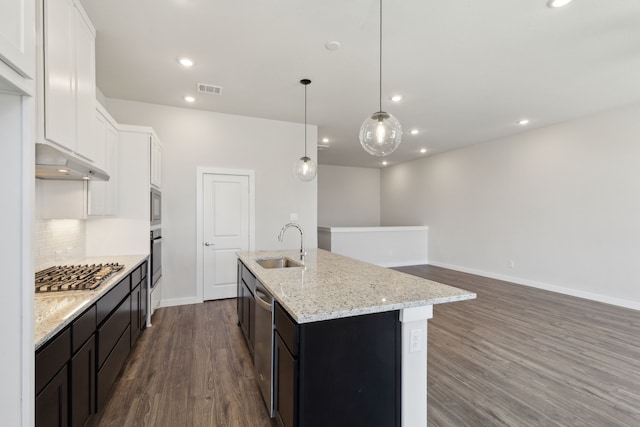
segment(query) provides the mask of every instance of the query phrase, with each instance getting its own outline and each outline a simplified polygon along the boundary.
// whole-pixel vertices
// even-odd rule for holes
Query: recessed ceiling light
[[[426,148],[422,148],[421,150],[420,148],[420,153],[424,154],[425,152],[426,154],[427,150]]]
[[[325,48],[328,50],[333,51],[338,50],[341,46],[340,42],[336,41],[330,41],[325,44]]]
[[[394,102],[400,102],[403,98],[403,96],[401,95],[393,95],[390,99]]]
[[[193,103],[195,100],[196,99],[192,96],[185,96],[184,99],[186,102]]]
[[[547,2],[547,6],[551,8],[557,8],[565,6],[571,2],[573,0],[550,0]]]
[[[388,162],[387,161],[383,161],[382,164],[384,166],[388,165]]]
[[[92,178],[89,176],[83,176],[83,180],[89,180]]]
[[[417,135],[419,132],[419,130],[417,129],[413,129],[410,131],[411,135]]]
[[[191,59],[187,58],[180,58],[179,61],[180,64],[185,67],[190,67],[194,65],[193,61]]]
[[[325,138],[327,137],[323,138],[322,137],[322,142],[325,143],[329,143],[329,138]]]
[[[522,119],[517,121],[517,124],[522,125],[526,125],[530,123],[530,120],[528,119]]]
[[[63,173],[67,173],[70,171],[67,169],[58,169],[58,172]]]

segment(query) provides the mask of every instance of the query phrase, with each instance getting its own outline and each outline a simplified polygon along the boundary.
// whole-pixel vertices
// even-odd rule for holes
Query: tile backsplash
[[[38,271],[57,263],[66,263],[85,255],[85,221],[81,220],[36,220],[35,247],[35,269]]]

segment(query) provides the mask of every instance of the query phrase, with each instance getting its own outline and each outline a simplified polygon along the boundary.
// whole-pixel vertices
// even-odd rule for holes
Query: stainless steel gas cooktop
[[[117,263],[106,263],[104,264],[55,266],[41,271],[35,274],[35,293],[52,292],[70,290],[91,290],[97,288],[112,275],[125,267]]]

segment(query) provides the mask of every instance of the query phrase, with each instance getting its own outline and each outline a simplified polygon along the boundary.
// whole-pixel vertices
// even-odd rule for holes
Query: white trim
[[[198,299],[198,297],[182,297],[184,298],[161,299],[158,308],[165,307],[169,307],[187,305],[202,303],[203,301]]]
[[[404,323],[405,322],[411,322],[421,320],[427,320],[433,318],[433,305],[424,305],[426,306],[413,307],[405,308],[400,311],[400,321]]]
[[[574,289],[536,281],[505,275],[498,274],[434,261],[430,261],[428,265],[431,265],[481,276],[513,283],[518,285],[522,285],[550,291],[558,293],[622,307],[636,310],[640,310],[640,302],[636,301],[631,301],[590,292],[582,291]]]
[[[205,174],[226,175],[247,176],[249,180],[249,252],[254,251],[255,245],[255,170],[233,169],[209,167],[198,166],[196,169],[196,264],[196,298],[199,303],[204,301],[204,281],[202,256],[204,242],[202,238],[202,234],[204,226],[202,215],[203,203],[202,195],[203,189],[203,179]]]
[[[364,227],[328,227],[321,226],[317,227],[318,231],[322,231],[334,233],[340,233],[347,232],[351,233],[356,232],[385,232],[408,231],[426,231],[430,228],[427,226],[398,226]]]
[[[409,266],[420,265],[429,264],[428,260],[427,259],[424,259],[420,260],[413,260],[394,262],[377,263],[376,265],[387,268],[400,267]]]
[[[36,108],[35,99],[22,96],[22,125],[23,133],[22,144],[23,148],[22,169],[22,239],[22,298],[21,305],[22,319],[21,323],[22,333],[21,353],[22,399],[21,409],[22,425],[31,426],[35,424],[35,362],[34,339],[34,307],[33,280],[35,268],[33,237],[35,226],[35,164],[33,160],[35,155],[35,145],[33,144],[32,125],[36,118]]]

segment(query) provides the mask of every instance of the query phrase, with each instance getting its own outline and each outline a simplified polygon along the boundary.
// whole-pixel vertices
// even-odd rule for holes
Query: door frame
[[[204,186],[203,181],[205,175],[224,175],[247,176],[249,181],[249,246],[248,251],[253,251],[255,247],[255,170],[233,169],[197,166],[196,171],[196,292],[196,297],[199,303],[204,302],[204,267],[203,254],[204,242],[202,234],[204,227],[203,208],[204,204],[203,195],[203,190]]]

